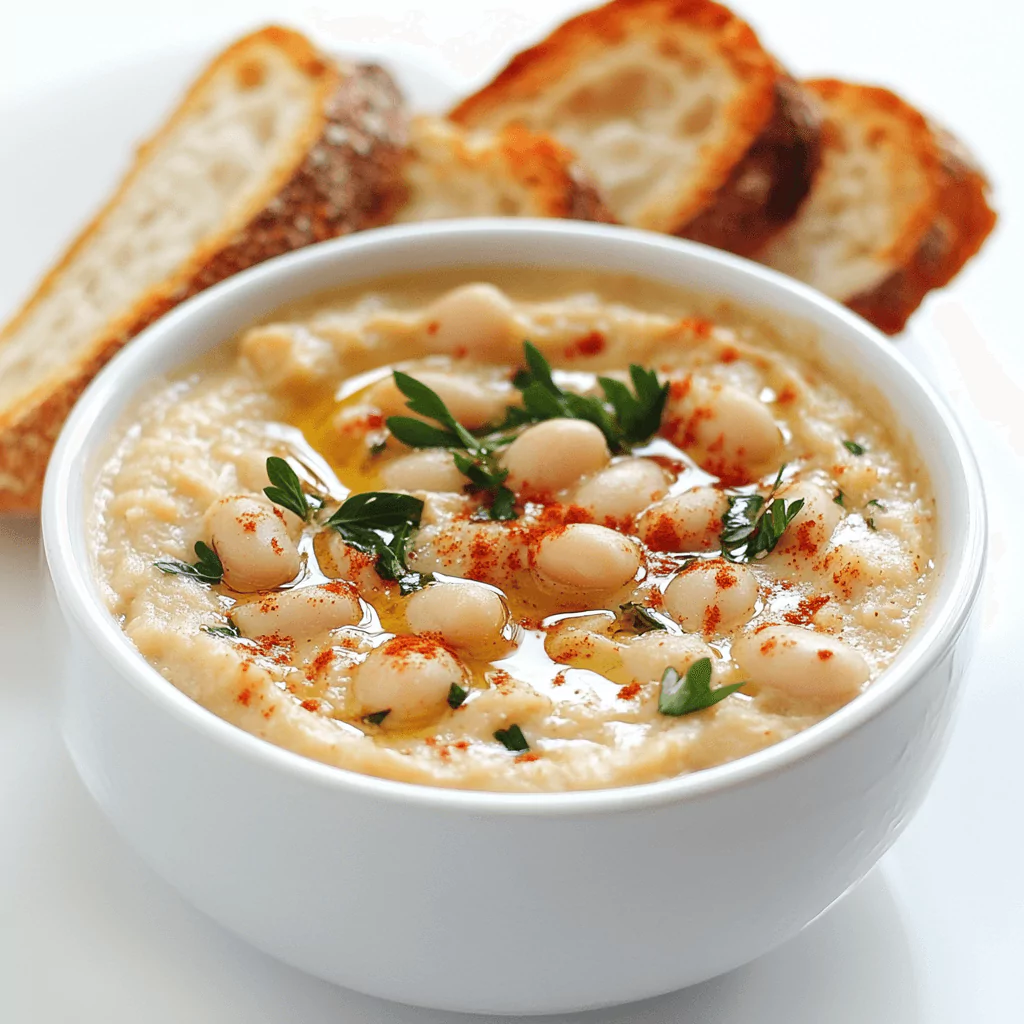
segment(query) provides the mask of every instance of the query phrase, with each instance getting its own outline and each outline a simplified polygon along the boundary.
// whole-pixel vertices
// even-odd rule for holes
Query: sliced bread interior
[[[411,222],[461,217],[492,216],[528,216],[607,221],[611,219],[594,186],[578,166],[572,153],[549,136],[512,125],[494,133],[469,133],[449,121],[421,115],[410,122],[409,154],[405,172],[409,196],[395,220]]]
[[[621,222],[649,229],[697,237],[733,251],[748,252],[761,246],[792,214],[807,190],[817,159],[817,122],[815,114],[745,22],[711,0],[617,0],[569,20],[539,44],[519,54],[492,82],[459,104],[449,115],[464,126],[497,130],[514,123],[551,134],[575,151],[594,178],[613,215]]]
[[[810,195],[793,220],[756,257],[762,262],[807,283],[852,307],[888,333],[898,332],[929,290],[946,283],[978,249],[996,221],[987,199],[988,183],[961,144],[887,89],[827,79],[805,82],[805,88],[817,97],[825,110],[821,165]]]
[[[71,404],[99,368],[134,334],[187,296],[261,260],[321,239],[385,222],[403,200],[404,117],[394,84],[379,67],[340,67],[296,33],[273,26],[239,40],[210,64],[160,131],[138,151],[137,160],[108,203],[79,236],[0,336],[0,509],[31,510],[37,505],[48,452]]]

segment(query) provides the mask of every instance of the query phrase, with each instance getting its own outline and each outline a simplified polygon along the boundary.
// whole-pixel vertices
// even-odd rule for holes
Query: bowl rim
[[[865,726],[891,705],[947,653],[960,634],[980,593],[987,546],[987,522],[982,479],[973,453],[953,410],[916,368],[871,324],[812,288],[752,261],[694,242],[618,226],[542,219],[477,218],[383,227],[323,242],[265,261],[191,297],[147,328],[95,378],[73,408],[51,456],[43,492],[41,517],[44,552],[60,606],[125,682],[168,714],[236,756],[291,775],[310,785],[394,803],[454,812],[542,816],[622,812],[701,799],[784,771]],[[73,530],[85,534],[85,521],[71,522],[72,467],[92,441],[94,421],[108,399],[125,391],[122,381],[180,334],[193,318],[257,292],[275,278],[323,266],[364,250],[418,242],[490,235],[511,241],[524,236],[574,236],[581,242],[646,246],[703,263],[726,281],[735,276],[756,279],[761,287],[800,303],[803,313],[768,313],[811,322],[811,313],[857,334],[872,345],[880,359],[921,393],[945,427],[944,456],[953,456],[966,484],[961,540],[947,555],[954,577],[945,601],[932,608],[918,632],[913,654],[884,670],[868,690],[818,723],[764,749],[723,764],[653,782],[609,788],[546,792],[513,792],[461,789],[380,778],[318,761],[261,739],[221,718],[180,691],[137,652],[101,600],[90,567],[76,556]],[[128,385],[128,404],[145,382],[141,377]],[[881,366],[863,375],[868,385],[884,371]],[[455,258],[442,266],[459,266]],[[384,275],[368,274],[367,282]]]

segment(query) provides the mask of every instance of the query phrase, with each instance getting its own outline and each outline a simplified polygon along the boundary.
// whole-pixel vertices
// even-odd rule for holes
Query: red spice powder
[[[236,518],[236,522],[241,526],[244,532],[251,533],[256,533],[259,514],[251,512],[245,512]]]
[[[702,627],[702,632],[706,635],[713,635],[717,629],[722,617],[720,607],[717,605],[707,606],[705,610]]]
[[[519,754],[515,759],[515,763],[522,763],[531,762],[539,760],[540,756],[538,753],[530,752]]]
[[[450,649],[442,642],[434,637],[430,637],[411,634],[395,636],[384,643],[380,649],[398,661],[410,661],[414,655],[429,660],[439,659],[445,653],[451,653]]]
[[[564,356],[568,359],[595,356],[602,352],[606,345],[606,340],[600,332],[594,331],[575,340],[564,349]]]
[[[279,541],[275,538],[271,538],[270,545],[275,554],[279,555],[283,553],[283,548]]]
[[[703,317],[694,316],[692,317],[684,317],[677,324],[678,328],[691,333],[702,338],[709,336],[714,327],[713,321]]]
[[[565,684],[566,680],[566,673],[563,671],[559,671],[551,681],[551,686],[561,686]]]
[[[682,545],[682,538],[676,528],[675,521],[669,516],[665,514],[657,514],[648,520],[645,541],[648,548],[653,551],[666,552],[679,550]]]
[[[776,397],[777,403],[784,404],[788,404],[794,402],[797,397],[797,393],[793,387],[787,384],[779,391]]]
[[[619,699],[626,700],[632,700],[640,693],[641,685],[639,682],[635,682],[622,686],[619,690],[617,695]]]
[[[760,647],[760,653],[766,655],[773,651],[777,645],[777,640],[773,637],[764,642]]]
[[[322,591],[336,595],[348,594],[355,597],[356,595],[355,591],[351,584],[343,580],[334,580],[322,585]]]
[[[818,545],[818,522],[813,519],[808,519],[799,525],[796,532],[796,542],[798,550],[803,554],[811,556],[817,553]]]
[[[738,583],[738,579],[733,569],[729,566],[723,565],[716,573],[715,578],[716,586],[721,590],[727,590],[734,586]]]
[[[335,650],[328,648],[318,654],[311,664],[310,669],[310,674],[315,675],[321,672],[327,668],[335,657]]]
[[[721,351],[719,355],[719,361],[723,363],[728,364],[735,362],[740,358],[740,353],[734,346],[726,346]]]
[[[301,702],[300,706],[304,709],[310,712],[316,712],[319,710],[320,704],[319,700],[315,699],[306,699]]]
[[[430,321],[426,327],[426,331],[429,335],[433,335],[437,333],[441,324],[437,321]]]
[[[810,623],[815,615],[831,598],[827,595],[816,595],[802,599],[794,610],[783,615],[786,622],[796,625],[806,625]]]
[[[467,750],[470,745],[469,741],[461,740],[454,743],[453,746],[457,749],[461,751]]]
[[[817,651],[817,656],[821,661],[826,661],[832,658],[835,652],[827,649],[821,649]]]
[[[236,698],[237,702],[247,707],[249,706],[253,695],[250,688],[246,687],[239,692]]]

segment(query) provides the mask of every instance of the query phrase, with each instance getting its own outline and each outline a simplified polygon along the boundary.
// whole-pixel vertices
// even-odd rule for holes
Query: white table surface
[[[968,5],[947,0],[861,0],[856,4],[745,0],[742,9],[784,61],[799,74],[827,73],[890,84],[955,128],[983,157],[995,181],[1002,224],[983,254],[951,288],[928,301],[900,346],[953,401],[976,447],[989,488],[994,555],[987,584],[982,642],[946,761],[921,813],[866,883],[793,942],[746,968],[691,990],[630,1007],[582,1015],[576,1021],[662,1024],[1007,1024],[1024,1021],[1021,969],[1024,950],[1024,678],[1019,645],[1024,632],[1017,581],[1024,561],[1022,458],[1024,454],[1024,357],[1020,313],[1024,282],[1024,143],[1019,104],[1024,92],[1024,21],[1015,3],[981,0]],[[336,989],[256,953],[193,911],[121,842],[86,795],[63,751],[55,726],[55,680],[48,666],[62,634],[42,617],[38,531],[33,521],[0,521],[0,1021],[11,1024],[216,1024],[368,1022],[435,1024],[453,1015],[414,1010]],[[333,45],[382,45],[406,54],[458,88],[482,78],[519,44],[582,5],[550,0],[520,0],[515,5],[365,0],[322,4],[184,0],[144,13],[139,2],[23,0],[5,7],[0,46],[0,315],[9,310],[115,179],[133,141],[155,124],[202,54],[234,33],[273,18],[311,28]]]

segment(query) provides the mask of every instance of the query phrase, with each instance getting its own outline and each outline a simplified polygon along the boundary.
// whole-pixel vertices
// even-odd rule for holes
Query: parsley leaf
[[[521,729],[518,724],[512,724],[506,729],[500,729],[494,732],[494,738],[504,745],[507,750],[515,752],[526,751],[530,749],[529,745],[523,734]]]
[[[373,491],[350,496],[326,521],[325,526],[336,530],[349,545],[376,558],[375,568],[381,578],[398,582],[400,593],[405,594],[420,589],[432,580],[431,574],[418,573],[408,567],[406,559],[412,530],[419,525],[423,507],[422,500],[406,494]]]
[[[852,454],[856,456],[864,455],[866,449],[860,444],[853,440],[847,439],[842,442],[845,448]]]
[[[409,410],[433,419],[442,426],[438,427],[412,417],[392,416],[386,421],[389,429],[398,440],[412,447],[429,448],[434,447],[451,449],[456,467],[476,489],[491,495],[489,518],[496,520],[508,520],[516,518],[513,493],[504,485],[509,471],[499,465],[496,450],[509,442],[507,437],[479,437],[468,430],[453,416],[440,396],[426,385],[397,369],[393,375],[396,386],[406,398]]]
[[[627,627],[638,633],[642,633],[655,630],[666,630],[667,626],[646,607],[635,602],[629,602],[619,606],[622,619]]]
[[[229,618],[224,626],[200,626],[201,630],[211,635],[229,638],[236,639],[241,637],[241,632],[235,623]]]
[[[468,696],[468,690],[460,686],[456,683],[452,683],[450,687],[447,699],[447,703],[453,711],[462,705]]]
[[[840,506],[844,506],[845,499],[845,495],[841,488],[839,489],[837,494],[833,499],[834,503]]]
[[[783,466],[779,471],[767,498],[757,494],[728,496],[728,508],[723,517],[723,529],[721,536],[722,556],[729,560],[736,562],[763,558],[774,549],[788,526],[805,504],[803,498],[787,502],[775,496],[782,482]]]
[[[314,510],[308,500],[296,473],[285,459],[272,455],[266,459],[266,471],[272,485],[264,488],[264,494],[274,503],[292,512],[304,521],[308,521]]]
[[[215,551],[207,545],[201,541],[194,544],[194,550],[198,560],[194,563],[185,563],[177,560],[159,561],[155,562],[154,566],[164,573],[187,576],[199,582],[215,585],[221,583],[223,575],[223,566]]]
[[[379,726],[390,713],[392,709],[388,708],[383,710],[368,714],[363,717],[363,721],[371,725]]]
[[[869,506],[876,507],[885,512],[885,507],[879,500],[875,499],[869,499],[866,504]]]
[[[662,676],[659,694],[658,710],[662,714],[670,716],[681,716],[705,709],[712,706],[741,688],[745,683],[727,685],[712,690],[710,686],[712,671],[710,658],[705,657],[694,662],[681,680],[677,670],[669,667]]]
[[[625,384],[612,378],[597,378],[605,398],[581,395],[560,388],[554,380],[550,365],[540,351],[530,342],[524,340],[524,356],[527,367],[515,375],[514,384],[522,393],[525,416],[532,422],[563,417],[587,420],[602,430],[610,449],[614,452],[626,451],[632,445],[643,443],[658,430],[668,394],[668,385],[660,383],[655,372],[634,364],[629,367],[633,391]],[[523,418],[509,410],[512,419]]]

